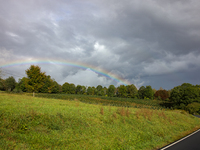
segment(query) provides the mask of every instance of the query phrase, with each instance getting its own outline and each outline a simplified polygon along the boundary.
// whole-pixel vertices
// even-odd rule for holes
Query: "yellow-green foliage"
[[[177,139],[191,131],[200,127],[200,120],[186,113],[182,113],[181,111],[166,111],[146,109],[131,108],[107,106],[88,104],[83,103],[76,99],[73,101],[38,98],[31,97],[23,95],[11,95],[0,92],[0,149],[79,149],[141,149],[156,149]]]

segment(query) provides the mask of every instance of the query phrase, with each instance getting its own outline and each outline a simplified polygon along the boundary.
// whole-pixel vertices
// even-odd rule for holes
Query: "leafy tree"
[[[103,96],[104,95],[104,91],[102,86],[100,85],[99,84],[96,88],[96,95]]]
[[[150,85],[148,86],[146,86],[145,90],[144,88],[144,93],[143,94],[144,98],[151,99],[153,99],[154,93]]]
[[[5,80],[6,90],[11,91],[16,87],[16,81],[12,75],[11,77],[9,77]]]
[[[115,93],[115,86],[114,85],[110,85],[108,89],[108,91],[107,95],[110,97],[114,97]]]
[[[200,114],[200,103],[194,102],[189,104],[188,104],[185,109],[187,110],[185,111],[187,111],[191,114]]]
[[[27,77],[28,79],[28,83],[27,88],[28,90],[33,92],[33,97],[34,95],[34,93],[39,91],[44,85],[45,84],[44,82],[46,78],[45,72],[41,72],[41,68],[39,66],[31,65],[29,69],[26,70]]]
[[[165,100],[170,97],[169,96],[169,95],[168,91],[164,90],[159,90],[157,91],[156,91],[155,95],[154,93],[155,98]]]
[[[58,93],[62,93],[62,86],[56,82],[56,87],[58,87]]]
[[[144,99],[144,95],[145,87],[143,86],[141,86],[138,91],[139,100],[140,99]]]
[[[24,77],[23,78],[18,80],[18,85],[16,86],[24,92],[27,92],[28,80],[28,78]]]
[[[86,87],[84,86],[82,86],[81,94],[86,95],[87,93],[86,94],[87,90],[86,92]]]
[[[44,84],[40,90],[39,91],[39,92],[46,93],[52,93],[53,90],[55,85],[54,86],[54,82],[52,78],[51,80],[51,76],[47,75],[49,76],[46,76],[45,80],[44,78]]]
[[[81,85],[77,85],[76,90],[76,94],[81,94],[82,86]]]
[[[183,101],[181,101],[182,94],[181,90],[181,86],[177,86],[173,88],[171,92],[170,99],[170,101],[174,102],[175,105],[181,105],[179,104]]]
[[[68,94],[70,94],[70,84],[67,82],[65,82],[62,86],[62,92]]]
[[[61,85],[60,85],[55,81],[54,80],[52,84],[54,85],[52,89],[51,88],[51,93],[61,93],[62,87]]]
[[[106,95],[107,97],[107,91],[108,91],[107,87],[104,87],[103,89],[104,95],[103,93],[104,97]]]
[[[4,80],[0,78],[0,90],[5,91],[6,89],[5,80]]]
[[[87,89],[87,95],[94,95],[95,93],[94,89],[93,88],[89,86]]]
[[[200,94],[200,89],[198,87],[191,85],[193,84],[185,83],[184,83],[180,86],[174,87],[171,91],[170,97],[170,101],[172,101],[176,106],[184,108],[186,106],[191,103],[197,101],[198,103]]]
[[[94,94],[92,95],[95,95],[96,91],[96,89],[93,85],[92,87]]]
[[[99,85],[96,87],[97,91],[101,91],[102,88],[104,88],[100,85]]]
[[[132,85],[127,85],[127,96],[132,98],[136,98],[138,94],[138,91],[135,85],[131,84]]]
[[[70,94],[75,94],[76,92],[76,87],[73,83],[69,84],[70,83],[65,82],[62,87],[62,91],[65,93]]]
[[[127,97],[127,89],[125,85],[120,85],[118,88],[118,96],[121,97]]]
[[[166,91],[168,92],[169,98],[171,94],[171,90]]]
[[[6,83],[4,79],[1,77],[4,75],[1,68],[0,69],[0,90],[5,91],[6,89]]]
[[[84,89],[84,87],[80,85],[77,85],[76,90],[76,94],[82,94],[86,92],[84,90],[86,90],[86,88]]]
[[[155,94],[157,90],[154,88],[152,89],[154,94]]]
[[[69,93],[71,94],[75,94],[76,92],[76,86],[72,83],[70,83],[69,86]]]

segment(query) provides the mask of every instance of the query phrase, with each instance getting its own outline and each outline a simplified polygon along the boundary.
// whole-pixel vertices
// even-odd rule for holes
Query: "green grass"
[[[48,98],[55,99],[72,100],[77,99],[82,102],[92,104],[97,104],[114,106],[137,107],[141,108],[142,107],[147,107],[157,109],[161,109],[166,108],[160,105],[164,102],[163,101],[155,100],[149,100],[128,98],[112,97],[98,96],[90,95],[86,95],[68,94],[54,94],[40,93],[36,93],[35,96],[38,97]],[[33,94],[27,94],[31,96]]]
[[[73,101],[42,98],[34,97],[23,95],[19,95],[0,93],[0,149],[73,149],[124,149],[136,150],[141,149],[157,149],[183,136],[196,129],[200,128],[200,120],[190,115],[183,111],[171,111],[155,110],[144,108],[141,109],[137,108],[129,108],[88,104],[80,102],[78,98]]]

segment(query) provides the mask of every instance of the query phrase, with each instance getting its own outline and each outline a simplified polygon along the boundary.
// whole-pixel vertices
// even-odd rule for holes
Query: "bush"
[[[185,109],[187,110],[185,111],[187,111],[191,114],[200,114],[200,103],[194,102],[192,103],[187,105]]]
[[[16,93],[23,93],[23,92],[20,88],[16,88],[11,92]]]

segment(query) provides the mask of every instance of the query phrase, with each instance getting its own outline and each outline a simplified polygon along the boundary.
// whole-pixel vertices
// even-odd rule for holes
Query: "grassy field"
[[[35,96],[38,97],[48,98],[55,99],[72,100],[77,99],[82,102],[92,104],[97,104],[113,106],[134,107],[143,108],[141,107],[146,108],[146,107],[154,109],[165,109],[167,108],[163,105],[162,107],[162,105],[164,101],[145,99],[147,100],[141,99],[126,98],[114,97],[97,96],[91,95],[86,95],[68,94],[54,94],[40,93],[36,93]],[[30,92],[28,95],[32,95]],[[165,103],[167,103],[166,100]],[[169,101],[168,102],[169,104]]]
[[[73,149],[71,150],[78,149],[124,149],[137,150],[142,149],[146,150],[157,149],[199,128],[200,128],[200,120],[190,115],[183,111],[173,110],[163,111],[165,110],[155,110],[144,108],[128,108],[112,106],[106,106],[82,103],[78,98],[72,101],[55,99],[40,98],[23,95],[19,95],[0,93],[0,149]]]

